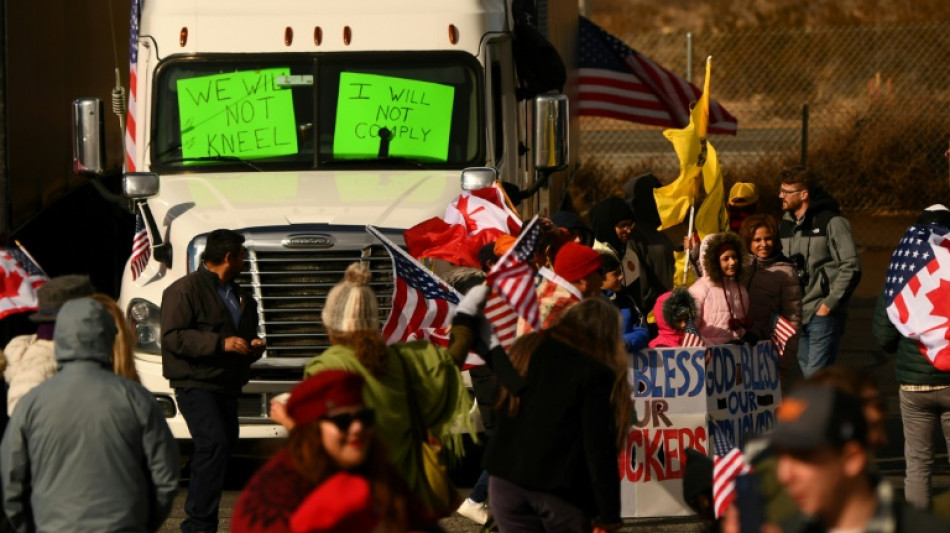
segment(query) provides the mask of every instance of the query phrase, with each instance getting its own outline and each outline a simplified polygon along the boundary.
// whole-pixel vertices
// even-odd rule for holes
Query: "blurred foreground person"
[[[365,406],[362,396],[364,380],[359,374],[340,370],[328,370],[306,379],[294,388],[286,405],[286,412],[295,422],[286,445],[251,478],[239,497],[234,510],[231,531],[235,533],[336,532],[344,533],[395,532],[426,529],[435,530],[433,521],[421,519],[421,503],[413,499],[407,486],[389,462],[385,448],[376,431],[374,411]]]
[[[947,531],[950,525],[897,500],[890,485],[871,472],[867,434],[867,424],[860,399],[829,386],[806,385],[797,389],[786,398],[776,412],[777,424],[771,440],[777,451],[777,478],[799,509],[799,513],[781,525],[784,533],[857,531],[878,533],[923,532]]]
[[[114,374],[110,356],[116,331],[114,320],[101,304],[91,299],[83,298],[67,302],[59,312],[54,335],[55,349],[59,372],[24,396],[12,416],[0,447],[0,468],[3,478],[4,510],[17,532],[40,531],[100,532],[109,531],[145,532],[157,530],[169,513],[178,484],[179,460],[178,449],[161,411],[152,394],[139,384]]]
[[[501,392],[496,430],[486,449],[484,463],[490,474],[489,489],[491,510],[501,532],[570,532],[611,531],[620,527],[620,486],[616,456],[630,422],[631,410],[626,361],[618,311],[604,298],[586,299],[568,308],[552,328],[521,336],[511,348],[511,362],[527,383],[523,393],[516,397],[505,387]]]

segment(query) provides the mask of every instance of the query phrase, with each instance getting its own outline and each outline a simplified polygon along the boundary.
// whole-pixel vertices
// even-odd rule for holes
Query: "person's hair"
[[[573,347],[609,367],[616,375],[611,395],[611,403],[614,407],[618,446],[622,445],[630,424],[631,406],[629,385],[627,379],[628,367],[620,329],[621,316],[613,304],[600,296],[586,299],[567,308],[552,327],[545,332],[527,334],[515,341],[510,354],[511,363],[521,376],[526,376],[532,356],[546,336]],[[520,406],[520,399],[512,395],[502,385],[500,392],[498,406],[507,405],[510,416],[516,416]]]
[[[458,266],[447,270],[442,277],[445,282],[457,291],[464,295],[472,288],[485,282],[486,276],[486,272],[472,267]]]
[[[139,382],[140,380],[134,365],[133,348],[135,337],[130,325],[118,304],[108,295],[96,292],[88,297],[100,303],[113,318],[117,331],[114,341],[111,356],[114,374]]]
[[[856,368],[835,365],[823,368],[814,373],[807,381],[814,384],[831,386],[860,400],[864,404],[875,402],[883,411],[885,407],[880,388],[875,379],[868,373]]]
[[[818,181],[817,176],[814,171],[802,166],[794,166],[783,169],[780,174],[781,184],[798,186],[804,189],[811,191],[818,185]]]
[[[205,248],[201,255],[201,260],[215,265],[222,263],[228,253],[235,254],[239,252],[245,241],[245,237],[239,233],[226,229],[216,229],[208,235]]]
[[[345,346],[353,350],[357,359],[367,370],[373,376],[380,377],[386,374],[388,359],[388,354],[385,342],[378,330],[360,330],[349,332],[340,332],[328,330],[329,339],[331,344]]]
[[[726,247],[730,247],[735,250],[737,259],[735,279],[738,280],[742,279],[743,267],[743,243],[738,234],[730,231],[712,234],[705,249],[705,254],[701,259],[704,269],[704,273],[714,284],[719,285],[723,283],[723,276],[719,257],[723,254]]]
[[[390,462],[388,454],[378,434],[374,433],[369,438],[366,461],[353,471],[368,479],[372,487],[371,491],[375,506],[383,522],[389,526],[388,531],[409,531],[409,501],[407,496],[409,489]],[[341,470],[326,451],[323,445],[320,420],[297,426],[290,430],[286,450],[293,465],[299,474],[316,487]]]
[[[751,247],[752,241],[757,230],[762,227],[767,228],[772,235],[773,239],[773,254],[779,254],[782,250],[781,239],[779,238],[778,227],[778,223],[774,216],[762,213],[764,214],[752,214],[744,220],[741,226],[739,234],[745,247],[745,252],[751,252]]]
[[[615,272],[621,268],[621,262],[617,255],[610,249],[605,248],[598,250],[603,259],[602,268],[604,272]]]

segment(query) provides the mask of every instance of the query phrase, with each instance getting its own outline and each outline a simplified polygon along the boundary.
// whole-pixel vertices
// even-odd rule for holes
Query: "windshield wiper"
[[[221,155],[217,156],[197,157],[182,157],[166,159],[162,161],[163,164],[193,162],[213,162],[240,163],[258,172],[263,172],[262,169],[247,160],[234,156],[228,156]]]

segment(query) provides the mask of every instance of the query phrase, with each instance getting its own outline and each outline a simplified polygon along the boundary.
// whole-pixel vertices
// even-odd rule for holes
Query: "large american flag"
[[[917,342],[919,350],[940,371],[950,371],[950,301],[950,229],[938,224],[912,225],[904,235],[892,256],[886,275],[885,296],[888,317],[901,334]]]
[[[38,303],[36,291],[42,284],[48,281],[48,277],[32,258],[32,257],[18,246],[14,247],[6,247],[0,248],[0,319],[16,313],[36,310]]]
[[[391,255],[393,263],[395,286],[392,309],[382,331],[383,338],[388,344],[417,339],[426,339],[441,344],[440,339],[447,339],[446,333],[456,306],[460,300],[460,294],[455,290],[440,280],[430,271],[386,237],[373,226],[366,226],[367,231],[378,239]]]
[[[777,350],[779,357],[783,356],[789,339],[794,336],[797,330],[793,323],[783,316],[778,315],[775,321],[771,337],[771,339]]]
[[[518,317],[522,317],[532,329],[539,330],[541,325],[538,301],[535,284],[535,271],[531,263],[541,235],[541,227],[536,215],[523,229],[517,240],[492,268],[487,275],[487,282],[493,291],[486,302],[485,313],[503,347],[507,349],[514,342]]]
[[[689,124],[690,103],[700,100],[701,92],[699,88],[655,63],[584,17],[580,17],[579,36],[579,107],[581,115],[601,116],[667,128],[684,128]],[[708,132],[736,134],[738,120],[716,102],[711,101]]]
[[[133,173],[136,169],[135,163],[136,153],[136,109],[137,87],[137,45],[141,16],[144,0],[131,0],[130,26],[129,59],[130,60],[129,93],[125,138],[126,150],[126,171]]]
[[[737,476],[751,472],[751,467],[747,464],[743,453],[731,443],[726,435],[713,423],[711,428],[714,444],[713,497],[715,516],[720,518],[735,498],[735,480]]]
[[[151,251],[149,238],[140,206],[136,206],[136,210],[135,225],[130,262],[130,266],[133,280],[137,278],[146,267],[150,258]]]

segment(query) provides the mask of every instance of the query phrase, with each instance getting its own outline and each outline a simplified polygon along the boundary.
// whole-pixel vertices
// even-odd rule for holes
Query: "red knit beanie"
[[[292,389],[286,408],[288,414],[294,421],[296,425],[303,425],[323,417],[332,409],[339,407],[344,407],[363,404],[362,393],[363,377],[356,373],[340,370],[326,370],[303,380]]]
[[[554,261],[554,270],[557,275],[572,283],[576,282],[601,268],[603,261],[601,254],[588,246],[573,242],[568,242],[559,249]]]

